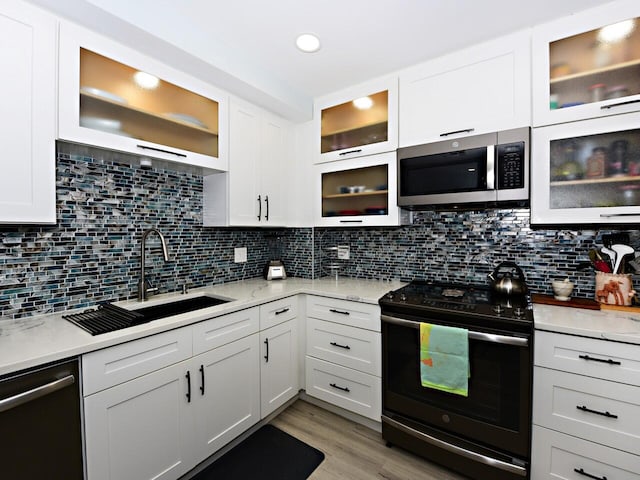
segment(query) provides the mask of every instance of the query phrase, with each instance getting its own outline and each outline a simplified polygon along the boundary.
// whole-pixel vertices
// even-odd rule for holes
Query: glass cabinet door
[[[634,113],[534,129],[533,151],[534,159],[532,170],[533,183],[532,200],[532,223],[620,223],[640,221],[640,114]]]
[[[80,126],[126,137],[131,137],[154,143],[218,158],[218,102],[207,98],[86,49],[80,48],[80,113],[79,120]]]

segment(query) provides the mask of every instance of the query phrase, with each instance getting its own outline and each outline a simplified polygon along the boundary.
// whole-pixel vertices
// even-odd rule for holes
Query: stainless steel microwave
[[[400,148],[397,151],[398,206],[410,209],[425,209],[449,206],[458,207],[483,205],[488,206],[507,204],[525,206],[529,205],[529,163],[530,127],[521,128],[448,140],[422,145]]]

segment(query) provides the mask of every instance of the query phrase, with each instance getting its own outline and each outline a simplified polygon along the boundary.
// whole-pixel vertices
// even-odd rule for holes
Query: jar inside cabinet
[[[550,109],[573,107],[587,103],[597,102],[640,94],[640,18],[632,18],[549,43],[549,55],[550,69],[549,76],[550,90],[549,105]]]
[[[322,174],[322,217],[373,215],[387,215],[389,207],[388,202],[388,167],[387,164],[325,173]]]
[[[218,102],[202,96],[149,74],[113,60],[87,49],[80,48],[80,126],[125,137],[130,137],[218,158]]]

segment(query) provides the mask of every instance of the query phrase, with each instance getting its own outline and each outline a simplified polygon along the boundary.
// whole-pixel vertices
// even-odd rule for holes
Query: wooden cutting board
[[[640,307],[638,306],[623,306],[615,305],[601,304],[601,309],[604,310],[612,310],[623,311],[631,313],[640,313]]]
[[[543,304],[586,309],[599,310],[601,309],[601,304],[592,299],[578,298],[572,298],[567,301],[556,300],[552,295],[540,294],[532,294],[532,299],[533,303]],[[603,304],[602,308],[604,308]]]

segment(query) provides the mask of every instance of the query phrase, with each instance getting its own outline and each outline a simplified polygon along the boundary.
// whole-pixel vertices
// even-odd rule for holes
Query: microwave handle
[[[487,190],[493,190],[497,187],[495,185],[496,173],[496,164],[495,159],[496,145],[488,145],[487,148],[487,163],[486,178]]]

